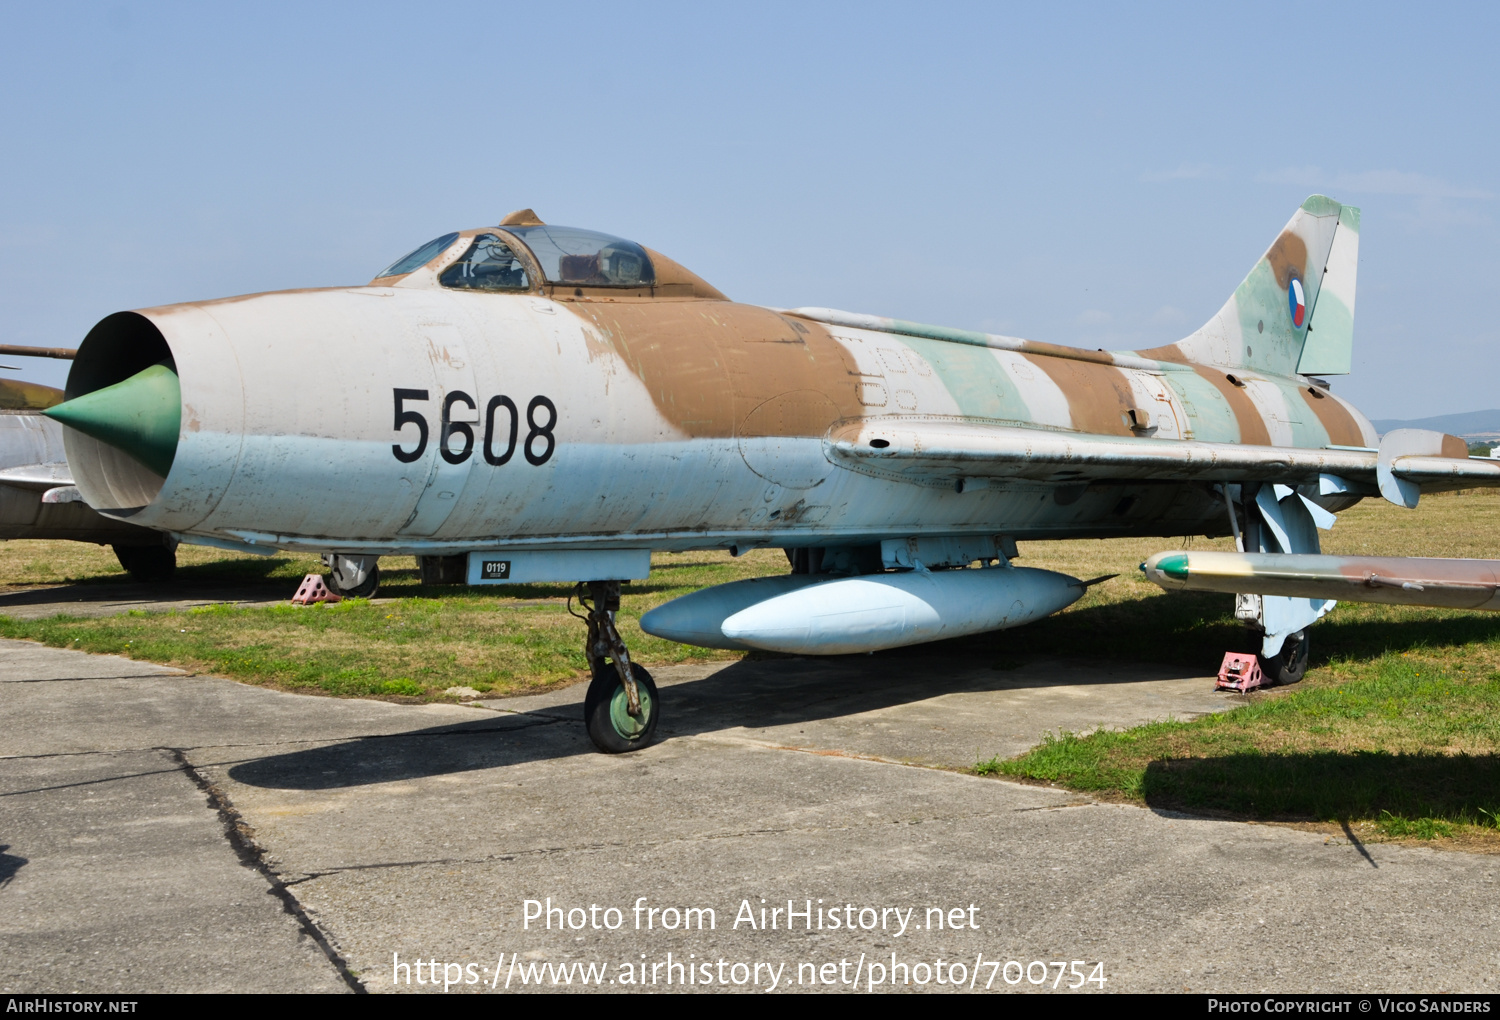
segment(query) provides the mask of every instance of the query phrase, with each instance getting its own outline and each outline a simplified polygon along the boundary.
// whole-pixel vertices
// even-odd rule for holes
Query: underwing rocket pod
[[[874,651],[1019,626],[1058,612],[1079,599],[1085,590],[1083,582],[1063,574],[1031,568],[997,567],[946,571],[919,570],[823,580],[755,603],[725,619],[719,627],[724,637],[740,646],[797,654],[844,654]]]
[[[1173,552],[1155,553],[1140,567],[1148,579],[1165,589],[1222,592],[1445,608],[1500,610],[1500,561],[1491,560],[1208,552]]]

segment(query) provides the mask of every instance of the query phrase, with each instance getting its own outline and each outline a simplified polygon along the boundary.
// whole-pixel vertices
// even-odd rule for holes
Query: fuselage
[[[444,262],[372,286],[281,292],[147,309],[106,318],[83,345],[68,396],[165,357],[174,362],[182,394],[182,430],[165,479],[70,429],[68,459],[91,505],[150,527],[211,540],[367,554],[439,554],[485,547],[692,549],[856,545],[904,535],[999,535],[1021,539],[1225,533],[1224,501],[1210,485],[1119,480],[1060,485],[1020,480],[963,486],[952,479],[896,482],[835,464],[825,449],[831,429],[863,420],[950,420],[1096,435],[1310,448],[1374,446],[1376,432],[1358,410],[1306,377],[1183,364],[1170,347],[1131,358],[1034,344],[1000,349],[844,325],[732,301],[653,252],[658,273],[650,288],[569,287],[545,281],[518,293],[452,289],[438,282]]]

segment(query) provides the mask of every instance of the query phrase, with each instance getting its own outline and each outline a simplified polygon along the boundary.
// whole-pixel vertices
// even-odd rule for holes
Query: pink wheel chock
[[[1244,692],[1261,687],[1265,681],[1257,656],[1253,654],[1226,652],[1217,677],[1216,690],[1232,690]]]
[[[341,596],[329,590],[321,574],[306,574],[297,592],[290,601],[294,604],[307,605],[324,602],[329,603],[336,603],[342,601]]]

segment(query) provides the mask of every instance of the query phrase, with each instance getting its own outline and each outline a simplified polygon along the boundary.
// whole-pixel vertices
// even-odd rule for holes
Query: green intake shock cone
[[[181,398],[179,380],[171,361],[162,361],[123,381],[64,402],[44,411],[45,415],[128,454],[164,478],[173,464],[181,423]]]

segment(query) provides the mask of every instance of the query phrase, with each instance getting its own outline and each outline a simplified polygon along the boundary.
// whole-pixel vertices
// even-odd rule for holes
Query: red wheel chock
[[[317,603],[336,603],[342,601],[342,597],[328,589],[322,575],[313,573],[305,576],[291,602],[298,605],[309,605]]]
[[[1225,656],[1217,677],[1216,690],[1232,690],[1244,692],[1261,687],[1265,680],[1257,656],[1253,654],[1228,652]]]

